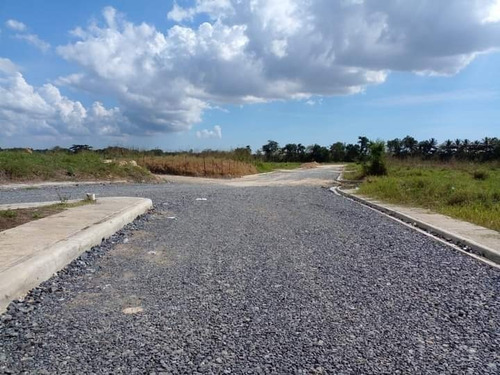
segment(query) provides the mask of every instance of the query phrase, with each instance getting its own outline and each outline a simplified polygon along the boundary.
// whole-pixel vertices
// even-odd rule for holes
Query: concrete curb
[[[456,244],[468,247],[474,251],[474,254],[478,255],[487,259],[500,266],[500,254],[495,250],[466,238],[460,236],[456,234],[430,224],[410,216],[377,204],[352,194],[348,193],[337,188],[331,188],[330,190],[343,196],[391,216],[431,233],[436,234]]]
[[[54,273],[60,270],[87,250],[101,243],[103,239],[108,238],[129,223],[153,207],[151,199],[140,199],[136,203],[110,215],[103,220],[81,230],[66,238],[62,239],[56,243],[0,273],[0,313],[4,311],[11,301],[23,296],[30,290],[52,277]]]

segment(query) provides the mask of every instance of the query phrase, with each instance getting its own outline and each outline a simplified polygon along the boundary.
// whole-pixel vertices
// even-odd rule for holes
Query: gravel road
[[[155,210],[132,224],[98,247],[94,248],[30,294],[25,301],[11,304],[0,323],[0,373],[59,374],[194,374],[202,373],[231,374],[500,374],[500,272],[358,204],[337,196],[319,186],[269,186],[251,187],[173,183],[157,185],[121,185],[93,186],[92,191],[100,195],[146,196],[154,200]],[[0,203],[57,199],[57,192],[77,198],[90,187],[50,188],[30,190],[0,191]],[[322,178],[335,179],[335,172],[324,169]]]

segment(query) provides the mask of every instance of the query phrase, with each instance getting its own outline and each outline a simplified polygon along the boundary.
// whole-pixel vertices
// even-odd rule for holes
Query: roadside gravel
[[[22,373],[157,374],[207,373],[262,374],[499,374],[500,367],[500,272],[353,202],[338,197],[319,187],[272,187],[242,188],[169,184],[165,185],[129,185],[93,187],[92,191],[102,196],[111,195],[145,196],[154,199],[155,209],[79,259],[31,293],[23,302],[12,304],[0,322],[0,372]],[[0,203],[57,198],[56,190],[51,188],[0,193]],[[70,188],[73,199],[88,191],[88,187]]]

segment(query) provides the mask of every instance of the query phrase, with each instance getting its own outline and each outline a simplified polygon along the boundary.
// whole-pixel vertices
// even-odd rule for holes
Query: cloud
[[[487,10],[487,11],[483,19],[483,23],[499,22],[500,20],[500,0],[495,0]]]
[[[19,21],[12,19],[10,19],[5,22],[6,27],[10,29],[19,32],[13,36],[17,39],[23,40],[34,46],[39,49],[43,52],[47,52],[51,47],[49,43],[41,39],[38,35],[27,32],[28,28],[25,24]]]
[[[43,52],[47,52],[50,48],[50,44],[42,40],[35,34],[16,34],[14,37],[18,39],[23,40],[34,46],[39,49]]]
[[[7,136],[22,135],[46,135],[55,137],[61,135],[73,136],[86,135],[119,135],[119,124],[123,127],[127,122],[118,109],[105,109],[101,103],[95,102],[90,109],[85,108],[79,101],[73,101],[62,95],[57,87],[51,84],[46,84],[40,87],[34,87],[28,83],[18,69],[10,60],[2,58],[0,62],[0,134]]]
[[[322,97],[317,99],[309,99],[305,101],[305,104],[309,106],[321,105],[323,101]]]
[[[119,109],[111,114],[110,132],[146,135],[187,130],[201,121],[205,111],[229,104],[241,105],[291,99],[315,100],[320,97],[361,93],[370,86],[383,83],[392,71],[410,72],[434,75],[453,75],[466,67],[477,55],[500,49],[500,23],[497,19],[498,0],[463,0],[411,2],[397,0],[375,1],[349,0],[248,0],[196,0],[190,8],[175,3],[166,17],[178,23],[163,32],[148,23],[133,23],[112,7],[104,8],[101,19],[73,30],[74,41],[57,49],[58,55],[76,64],[77,70],[72,74],[59,78],[55,84],[64,84],[100,97],[107,96],[117,101]]]
[[[175,2],[171,11],[167,13],[167,18],[176,22],[181,22],[187,20],[192,20],[197,15],[203,13],[210,15],[212,19],[217,19],[226,15],[233,13],[234,9],[230,0],[196,0],[195,6],[188,8],[184,8],[180,6]]]
[[[12,30],[17,31],[25,31],[27,28],[25,24],[19,21],[12,19],[10,19],[5,22],[5,26]]]
[[[213,130],[204,129],[200,131],[197,131],[196,134],[197,138],[202,139],[221,139],[222,137],[222,130],[220,126],[216,125],[217,126],[214,126]]]
[[[12,61],[6,58],[1,58],[0,56],[0,72],[6,74],[12,74],[18,71],[19,69]]]

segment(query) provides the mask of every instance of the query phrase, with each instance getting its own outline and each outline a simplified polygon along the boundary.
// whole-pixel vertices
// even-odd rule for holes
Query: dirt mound
[[[317,167],[321,165],[320,164],[316,162],[311,162],[307,163],[303,163],[301,166],[301,168],[308,169],[312,169]]]

